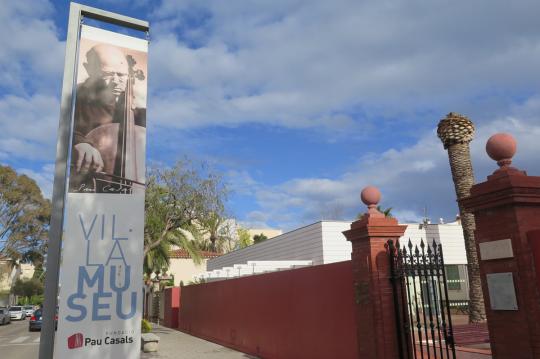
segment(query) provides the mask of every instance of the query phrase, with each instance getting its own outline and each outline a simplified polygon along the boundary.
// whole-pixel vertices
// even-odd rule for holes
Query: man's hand
[[[75,168],[77,172],[87,172],[91,170],[96,172],[101,171],[104,165],[99,151],[89,144],[87,143],[80,143],[74,146],[74,154],[76,161]]]

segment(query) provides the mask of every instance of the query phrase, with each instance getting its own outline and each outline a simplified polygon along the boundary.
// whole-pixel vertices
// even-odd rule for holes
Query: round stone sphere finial
[[[489,138],[486,144],[486,151],[490,158],[496,161],[498,165],[502,168],[507,167],[511,164],[513,155],[514,157],[517,147],[517,143],[514,137],[507,133],[497,133]]]
[[[379,203],[381,198],[381,194],[378,188],[374,186],[366,186],[361,192],[361,198],[362,202],[368,206],[368,208],[375,208],[378,203]]]

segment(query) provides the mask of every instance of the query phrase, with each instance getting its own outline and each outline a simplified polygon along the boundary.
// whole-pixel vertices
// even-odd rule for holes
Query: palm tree
[[[201,235],[197,240],[200,249],[220,253],[225,253],[227,250],[227,242],[231,236],[231,224],[222,213],[214,212],[210,212],[201,220],[199,224]]]
[[[377,210],[383,214],[384,214],[385,217],[389,218],[393,218],[392,211],[393,208],[391,207],[384,209],[380,206],[381,205],[377,206]]]
[[[180,228],[176,228],[178,229],[168,234],[164,240],[160,241],[158,245],[154,247],[145,253],[143,265],[144,272],[148,277],[153,273],[161,273],[165,271],[169,268],[170,260],[170,252],[175,247],[183,249],[189,254],[195,264],[199,264],[202,263],[202,256],[192,233],[188,230]]]
[[[377,208],[377,210],[381,213],[387,218],[393,218],[392,212],[393,208],[391,207],[389,207],[385,209],[380,205],[378,205]],[[358,212],[356,219],[361,219],[365,214],[365,212],[360,212],[359,214]]]
[[[469,143],[473,140],[475,129],[473,123],[465,116],[452,112],[439,122],[438,126],[437,133],[448,153],[451,171],[457,197],[466,250],[467,259],[468,265],[467,266],[469,281],[469,323],[475,323],[480,322],[485,320],[485,310],[480,277],[479,264],[474,236],[475,224],[474,215],[466,210],[460,201],[464,198],[469,197],[471,188],[474,183],[474,177],[470,155]]]

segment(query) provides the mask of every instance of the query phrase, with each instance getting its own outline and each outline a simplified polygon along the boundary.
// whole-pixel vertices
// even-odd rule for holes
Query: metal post
[[[52,359],[54,351],[55,323],[58,290],[61,249],[66,191],[68,162],[72,120],[78,49],[81,20],[83,16],[94,19],[130,28],[148,33],[150,24],[146,21],[140,20],[72,2],[70,7],[66,46],[65,62],[61,98],[61,103],[56,156],[55,171],[52,200],[52,209],[49,236],[46,271],[44,305],[42,316],[43,320],[40,340],[39,359]]]
[[[395,319],[396,331],[397,342],[398,346],[399,358],[404,359],[405,353],[403,349],[403,342],[402,323],[400,313],[400,308],[398,296],[403,294],[398,292],[397,285],[401,283],[401,275],[398,268],[396,268],[399,264],[399,254],[400,246],[398,240],[395,246],[394,245],[393,240],[387,240],[387,249],[389,257],[390,265],[390,279],[392,287]],[[403,300],[403,297],[400,298]]]
[[[55,171],[52,200],[52,208],[47,257],[45,285],[44,306],[42,313],[42,329],[40,338],[39,359],[52,359],[54,350],[55,322],[61,250],[61,246],[67,176],[67,164],[70,142],[73,94],[75,78],[75,72],[81,12],[78,4],[71,3],[69,16],[68,31],[66,42],[66,50],[59,125]]]

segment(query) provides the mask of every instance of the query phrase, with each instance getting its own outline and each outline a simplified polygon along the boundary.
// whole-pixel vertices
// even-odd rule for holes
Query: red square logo
[[[76,333],[68,337],[68,347],[69,349],[73,349],[77,348],[82,347],[83,343],[83,337],[82,333]]]

